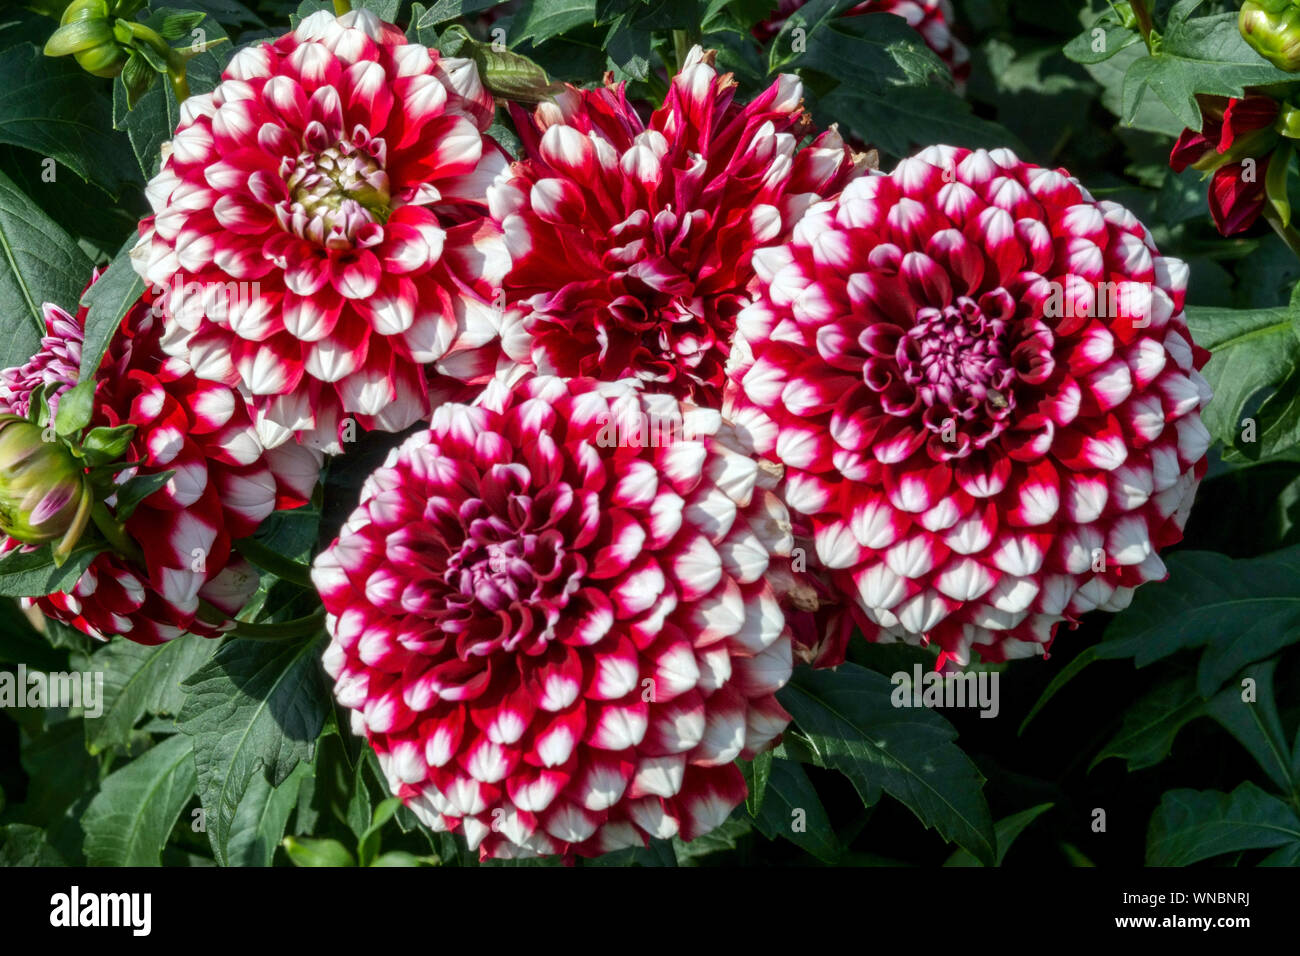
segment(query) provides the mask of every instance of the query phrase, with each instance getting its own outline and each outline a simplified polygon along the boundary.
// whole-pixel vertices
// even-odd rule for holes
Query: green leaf
[[[352,0],[352,9],[357,10],[363,9],[370,10],[383,21],[392,22],[396,19],[401,6],[402,0]]]
[[[41,156],[53,158],[83,180],[91,181],[115,197],[123,184],[139,181],[123,139],[111,126],[111,108],[98,80],[85,73],[73,60],[46,58],[36,46],[25,44],[0,52],[0,75],[8,79],[0,90],[0,141],[29,149]]]
[[[420,30],[431,29],[444,22],[461,19],[467,15],[480,12],[507,1],[505,0],[439,0],[420,15],[412,17],[412,23]]]
[[[132,50],[127,59],[119,76],[119,82],[114,84],[114,97],[122,96],[126,110],[133,111],[139,106],[150,91],[161,89],[161,85],[156,83],[158,71],[148,55],[140,51]],[[150,176],[156,172],[141,162],[140,167],[145,176]],[[128,130],[128,136],[135,150],[135,141]],[[141,159],[137,150],[137,160]]]
[[[535,46],[552,37],[577,27],[592,25],[596,19],[596,0],[525,0],[511,23],[511,45],[530,39]]]
[[[303,642],[228,640],[205,665],[183,683],[187,695],[176,725],[193,738],[199,795],[207,814],[208,835],[218,863],[228,864],[228,847],[237,810],[255,774],[263,774],[274,787],[284,782],[300,761],[310,761],[330,702],[319,672],[321,638]]]
[[[995,824],[998,850],[996,860],[996,866],[1002,866],[1006,854],[1019,835],[1039,816],[1055,805],[1049,802],[1032,807],[1002,819]],[[943,865],[949,867],[974,867],[982,865],[976,858],[964,850],[956,850]]]
[[[8,598],[0,598],[0,663],[24,663],[30,668],[46,671],[66,669],[68,661],[67,653],[51,646],[34,628],[15,600]]]
[[[1194,673],[1183,673],[1162,681],[1125,711],[1122,728],[1089,764],[1089,772],[1107,758],[1116,757],[1126,760],[1129,773],[1152,766],[1164,760],[1179,732],[1187,723],[1204,714],[1206,701],[1197,690]]]
[[[842,771],[850,779],[867,806],[877,801],[881,788],[909,807],[927,827],[935,827],[943,838],[959,844],[987,865],[995,861],[996,838],[990,813],[982,791],[984,779],[966,755],[953,742],[958,734],[943,717],[925,708],[898,708],[891,701],[893,685],[889,678],[853,664],[845,664],[833,671],[799,670],[778,696],[823,765]]]
[[[1209,701],[1206,710],[1246,748],[1273,782],[1285,792],[1293,795],[1300,801],[1300,787],[1291,765],[1291,756],[1274,695],[1274,675],[1278,661],[1270,660],[1245,668],[1240,677],[1254,681],[1254,701],[1243,700],[1245,689],[1240,682],[1231,684]]]
[[[202,23],[207,14],[200,10],[180,10],[165,7],[156,9],[146,21],[147,25],[156,30],[164,39],[173,41],[191,36],[191,31]]]
[[[1245,41],[1238,30],[1236,13],[1225,13],[1213,16],[1190,18],[1171,14],[1157,54],[1136,60],[1125,75],[1122,118],[1131,123],[1145,97],[1155,95],[1187,128],[1200,129],[1201,116],[1195,93],[1233,97],[1245,96],[1246,87],[1291,82],[1295,78],[1263,60]]]
[[[283,783],[273,787],[262,774],[254,774],[240,800],[233,819],[227,852],[229,865],[263,867],[271,865],[277,848],[281,846],[287,823],[296,806],[303,782],[313,774],[313,765],[305,762],[299,764]]]
[[[1104,18],[1065,45],[1064,52],[1069,59],[1081,64],[1094,64],[1103,62],[1130,46],[1141,41],[1141,34],[1117,23],[1111,18]]]
[[[1300,842],[1300,817],[1283,802],[1246,781],[1229,794],[1181,789],[1167,792],[1152,817],[1148,831],[1146,861],[1147,866],[1184,866],[1224,854],[1264,848],[1289,847]]]
[[[60,397],[55,422],[55,431],[61,438],[75,434],[89,424],[94,410],[94,397],[96,386],[95,381],[84,381],[66,392]]]
[[[615,67],[616,79],[627,78],[638,80],[645,80],[649,74],[651,66],[653,34],[649,31],[638,29],[631,25],[627,17],[619,17],[611,26],[604,44],[610,63]]]
[[[398,798],[393,797],[384,800],[375,808],[369,827],[364,831],[358,843],[358,865],[364,867],[372,865],[379,853],[381,845],[381,833],[384,826],[395,815],[402,804]]]
[[[1238,460],[1266,458],[1300,444],[1300,375],[1295,374],[1300,362],[1300,312],[1294,304],[1283,308],[1247,310],[1187,308],[1188,325],[1195,342],[1213,353],[1202,373],[1214,391],[1214,400],[1203,410],[1203,419],[1212,436],[1225,444],[1225,458]],[[1243,442],[1247,417],[1256,421],[1255,442]],[[1269,396],[1256,411],[1252,402],[1263,391]]]
[[[173,469],[146,475],[137,475],[118,487],[114,512],[118,520],[124,521],[132,515],[139,504],[166,484],[175,473]]]
[[[0,867],[56,867],[67,866],[66,862],[57,851],[47,842],[45,833],[41,828],[24,824],[12,823],[6,826],[0,826]]]
[[[674,838],[672,844],[678,866],[697,866],[702,858],[714,853],[735,849],[739,840],[751,831],[753,824],[743,809],[737,808],[728,819],[719,826],[689,842]]]
[[[1132,657],[1139,668],[1184,649],[1206,646],[1198,668],[1197,688],[1204,697],[1213,694],[1242,667],[1268,657],[1300,638],[1300,546],[1250,559],[1236,560],[1210,552],[1185,551],[1172,554],[1166,562],[1171,576],[1166,581],[1149,583],[1138,590],[1130,607],[1111,621],[1101,648],[1105,657]]]
[[[762,806],[773,761],[773,751],[766,750],[754,756],[754,760],[742,763],[741,768],[744,775],[747,789],[747,808],[752,816],[757,816]]]
[[[46,545],[30,552],[14,551],[0,561],[0,596],[19,597],[37,597],[65,591],[73,587],[82,574],[102,549],[102,545],[94,542],[82,542],[75,547],[61,568],[54,565],[50,546]]]
[[[37,349],[45,328],[42,306],[46,301],[75,310],[75,302],[90,274],[91,262],[72,239],[4,175],[0,172],[0,300],[7,306],[4,327],[6,341],[0,347],[0,357],[6,367],[23,365]]]
[[[754,814],[756,828],[768,839],[784,838],[827,864],[838,862],[843,850],[815,788],[802,767],[795,761],[773,758],[767,784],[767,794],[759,811]]]
[[[175,823],[194,792],[196,781],[191,738],[179,733],[166,739],[107,777],[87,810],[84,820],[87,862],[92,866],[159,866],[161,852]]]
[[[350,851],[336,840],[305,837],[286,837],[283,844],[290,859],[296,867],[348,867],[357,865]]]
[[[973,147],[1020,146],[1005,128],[974,115],[970,106],[947,87],[947,69],[903,19],[891,14],[870,14],[809,30],[804,52],[780,58],[780,38],[772,46],[773,69],[796,69],[807,79],[810,93],[818,91],[815,114],[835,119],[853,135],[894,155],[906,155],[916,145],[940,142]],[[791,17],[813,9],[811,3]]]
[[[135,425],[128,424],[115,427],[97,427],[86,434],[81,443],[82,451],[88,464],[92,467],[111,463],[116,461],[124,455],[136,431]],[[62,411],[62,399],[59,410]]]
[[[90,656],[90,666],[104,674],[101,717],[86,719],[86,744],[91,753],[98,753],[110,747],[127,745],[137,721],[145,715],[174,715],[179,713],[186,696],[180,684],[210,658],[218,645],[217,641],[186,634],[158,646],[147,646],[124,640],[113,640]]]
[[[80,381],[86,381],[95,375],[111,340],[118,330],[123,318],[144,292],[144,283],[135,272],[128,254],[135,243],[134,235],[126,241],[112,262],[81,298],[81,305],[88,307],[85,323],[85,336],[81,354]]]

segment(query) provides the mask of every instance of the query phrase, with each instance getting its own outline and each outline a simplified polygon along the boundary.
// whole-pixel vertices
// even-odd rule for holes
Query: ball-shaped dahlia
[[[1180,539],[1211,439],[1199,415],[1211,392],[1198,370],[1208,356],[1192,344],[1182,311],[1188,269],[1180,261],[1159,256],[1145,227],[1119,204],[1096,200],[1066,173],[1024,163],[1011,153],[933,147],[900,164],[891,174],[858,178],[837,200],[811,207],[787,245],[755,255],[763,295],[739,319],[729,414],[762,452],[785,466],[782,494],[800,530],[813,538],[816,559],[856,610],[869,640],[936,641],[946,654],[964,663],[972,647],[992,662],[1046,650],[1058,625],[1094,608],[1126,607],[1137,584],[1166,574],[1157,552]]]
[[[501,225],[512,262],[504,287],[507,310],[497,348],[514,361],[546,373],[614,380],[634,376],[674,395],[717,407],[735,318],[754,278],[749,261],[755,249],[782,239],[809,203],[838,191],[855,168],[849,152],[833,129],[802,150],[797,147],[810,122],[801,108],[801,85],[795,77],[783,76],[749,105],[734,102],[735,80],[714,70],[713,55],[696,47],[674,79],[663,105],[644,122],[626,99],[622,84],[591,90],[568,89],[530,114],[514,110],[526,158],[503,174],[489,192],[492,215]],[[492,349],[482,349],[481,370],[493,369]],[[495,329],[485,326],[471,340],[488,342]]]
[[[841,16],[850,17],[874,13],[891,13],[904,18],[910,26],[918,32],[927,45],[946,65],[960,87],[969,77],[971,68],[969,49],[953,34],[954,11],[950,0],[864,0],[845,11]],[[765,41],[777,35],[789,16],[805,4],[808,0],[779,0],[773,16],[756,27],[754,33]]]
[[[215,91],[187,98],[161,169],[146,191],[155,214],[145,219],[133,258],[141,276],[171,293],[198,285],[169,315],[165,346],[203,377],[245,390],[265,445],[275,446],[294,436],[337,454],[340,426],[349,417],[364,427],[400,431],[429,411],[424,367],[455,353],[455,332],[468,313],[493,311],[492,277],[504,269],[504,257],[480,237],[486,186],[505,163],[504,152],[484,134],[494,110],[471,61],[441,57],[363,10],[338,17],[318,11],[275,42],[243,49],[232,59]]]
[[[320,470],[320,454],[295,444],[265,451],[241,396],[228,386],[200,379],[161,349],[161,310],[148,296],[130,308],[98,371],[91,427],[136,427],[121,461],[140,463],[117,473],[119,486],[133,478],[173,472],[164,485],[119,514],[117,495],[107,498],[108,516],[122,527],[127,547],[100,552],[70,590],[27,601],[43,613],[99,639],[120,635],[142,644],[159,644],[188,631],[210,637],[223,632],[257,587],[257,572],[231,549],[231,541],[251,534],[274,509],[300,506],[309,499]],[[44,308],[47,333],[38,352],[24,367],[0,370],[0,410],[26,416],[34,390],[42,386],[52,413],[78,378],[86,309],[74,316],[48,303]]]
[[[645,392],[634,384],[536,377],[509,389],[492,382],[477,405],[445,404],[434,412],[431,430],[409,438],[366,482],[360,505],[313,567],[332,639],[324,660],[339,702],[352,710],[353,729],[369,736],[394,792],[433,830],[459,832],[485,857],[556,853],[593,855],[643,843],[649,837],[692,839],[720,824],[746,792],[734,760],[768,748],[790,719],[773,696],[791,674],[791,645],[778,594],[768,577],[791,548],[788,515],[770,489],[779,471],[746,454],[718,413]]]

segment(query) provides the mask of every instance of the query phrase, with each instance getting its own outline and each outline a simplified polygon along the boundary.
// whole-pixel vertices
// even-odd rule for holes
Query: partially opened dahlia
[[[490,323],[494,281],[505,262],[481,233],[487,183],[506,163],[500,148],[484,134],[494,110],[471,61],[441,57],[363,10],[338,17],[318,11],[275,42],[243,49],[232,59],[215,91],[186,99],[178,129],[147,192],[155,213],[141,223],[141,239],[133,255],[141,276],[170,291],[197,282],[200,291],[169,315],[165,346],[190,364],[200,377],[242,388],[250,399],[264,443],[272,447],[294,436],[330,452],[341,452],[338,433],[345,417],[365,427],[402,430],[430,410],[424,367],[456,352],[455,333],[469,312]],[[213,289],[223,293],[213,309]]]
[[[71,590],[29,601],[45,614],[99,639],[120,635],[142,644],[159,644],[188,631],[206,636],[220,635],[257,587],[257,572],[231,549],[231,541],[249,535],[274,509],[295,507],[308,501],[320,470],[320,454],[293,444],[269,451],[263,448],[241,396],[228,386],[200,379],[160,349],[161,322],[151,301],[142,299],[129,310],[98,371],[91,427],[136,426],[121,461],[140,463],[119,473],[118,482],[172,471],[170,479],[124,514],[115,495],[107,500],[109,516],[122,527],[130,554],[111,550],[98,554]],[[0,370],[0,410],[26,416],[34,390],[41,386],[52,411],[78,379],[86,309],[74,316],[48,303],[44,309],[47,332],[39,352],[24,367]]]
[[[557,853],[593,855],[643,843],[649,837],[692,839],[720,824],[746,792],[734,760],[768,748],[790,719],[773,696],[791,674],[791,642],[772,579],[792,546],[786,511],[769,489],[778,472],[744,453],[718,413],[643,392],[630,381],[611,384],[539,376],[512,387],[492,382],[478,407],[447,403],[435,411],[431,430],[408,439],[366,482],[360,505],[313,567],[332,639],[324,660],[339,702],[353,711],[353,729],[368,736],[394,792],[433,830],[459,832],[485,857]]]
[[[1137,585],[1166,574],[1157,552],[1180,539],[1211,441],[1199,414],[1211,393],[1198,371],[1208,356],[1192,344],[1182,311],[1187,274],[1184,263],[1159,256],[1145,227],[1122,206],[1093,198],[1066,174],[1021,162],[1011,153],[935,147],[901,163],[892,174],[858,178],[837,201],[816,204],[796,227],[790,244],[755,255],[763,295],[739,320],[730,414],[760,450],[786,467],[782,492],[800,530],[812,536],[819,565],[854,606],[869,640],[933,641],[962,663],[973,648],[992,661],[1045,651],[1058,625],[1095,608],[1126,607]]]
[[[713,55],[696,47],[672,82],[663,106],[644,121],[627,101],[622,84],[591,90],[568,89],[530,114],[514,110],[526,159],[512,166],[490,190],[491,212],[503,229],[513,264],[505,280],[507,313],[498,348],[513,360],[546,373],[614,380],[631,376],[677,396],[717,406],[735,318],[755,277],[749,262],[756,248],[782,240],[797,217],[813,201],[836,193],[856,168],[848,150],[833,129],[799,150],[810,123],[801,106],[802,86],[794,76],[783,76],[747,106],[734,101],[735,81],[713,69]],[[492,371],[497,353],[486,347],[480,355],[480,370]],[[467,339],[486,342],[496,330],[486,325]]]

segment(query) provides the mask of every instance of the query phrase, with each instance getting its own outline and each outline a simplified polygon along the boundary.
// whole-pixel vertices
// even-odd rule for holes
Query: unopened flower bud
[[[73,0],[63,13],[59,27],[46,43],[44,52],[47,56],[56,57],[72,54],[82,68],[93,75],[104,77],[113,77],[120,73],[128,55],[114,31],[114,21],[110,14],[106,0]]]
[[[56,562],[66,557],[85,529],[90,516],[93,498],[82,467],[61,443],[46,440],[41,428],[28,420],[12,415],[1,415],[0,420],[0,531],[24,544],[37,545],[55,542]]]
[[[1262,56],[1280,69],[1289,72],[1300,71],[1300,8],[1288,0],[1247,0],[1240,12],[1238,22],[1241,33],[1249,45]]]

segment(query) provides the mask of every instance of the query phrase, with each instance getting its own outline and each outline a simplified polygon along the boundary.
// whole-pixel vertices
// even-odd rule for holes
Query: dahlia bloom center
[[[584,580],[588,562],[565,542],[565,536],[555,525],[569,517],[574,494],[564,483],[535,490],[526,466],[517,464],[509,468],[516,490],[482,498],[469,497],[457,502],[434,498],[426,510],[425,521],[402,527],[389,536],[389,549],[418,557],[424,571],[418,593],[405,593],[401,602],[426,620],[429,640],[436,640],[439,631],[456,636],[455,654],[463,662],[500,653],[540,654],[555,636],[555,626]]]
[[[1003,290],[983,298],[990,310],[966,295],[941,308],[930,306],[917,309],[914,325],[906,331],[873,327],[869,333],[868,351],[876,353],[864,366],[864,382],[881,394],[883,410],[902,417],[919,413],[923,425],[949,445],[945,457],[965,457],[973,447],[983,447],[1004,430],[1015,408],[1014,387],[1019,376],[1011,358],[1014,329],[1010,317],[1009,298]],[[896,339],[891,351],[880,353]]]
[[[383,165],[386,148],[383,138],[372,138],[364,128],[358,125],[352,140],[319,147],[318,140],[327,139],[324,130],[309,131],[303,140],[307,147],[295,157],[284,157],[280,169],[289,195],[275,207],[282,228],[328,248],[343,249],[373,245],[383,237],[379,227],[389,216],[391,197],[389,179]]]

